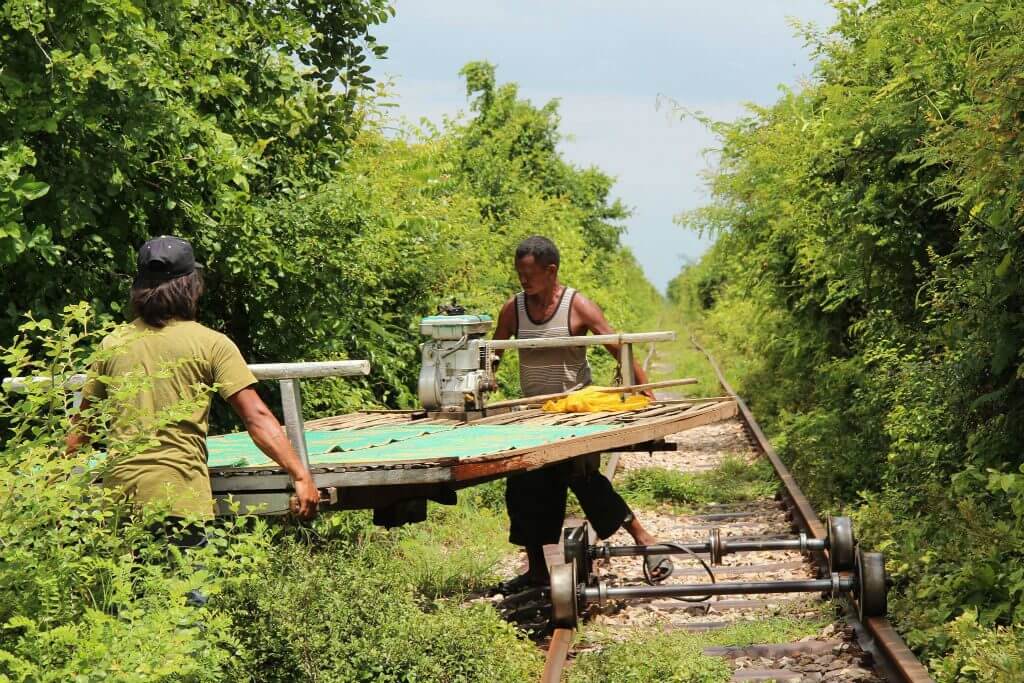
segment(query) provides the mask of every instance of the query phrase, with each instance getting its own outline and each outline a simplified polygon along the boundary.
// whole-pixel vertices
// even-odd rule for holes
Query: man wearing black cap
[[[120,459],[115,458],[104,480],[106,486],[119,488],[136,504],[157,503],[166,505],[171,516],[185,519],[208,518],[213,515],[213,501],[207,465],[206,432],[213,389],[235,409],[256,445],[288,472],[294,483],[300,517],[312,517],[316,511],[319,497],[309,470],[303,466],[276,419],[252,386],[257,382],[234,343],[224,335],[195,322],[199,299],[203,292],[203,278],[188,241],[164,235],[146,242],[138,251],[138,274],[131,289],[130,302],[134,320],[103,340],[101,347],[115,351],[93,369],[83,392],[83,410],[93,400],[105,398],[109,388],[115,389],[119,379],[134,374],[148,376],[152,382],[129,397],[125,413],[136,418],[113,424],[111,430],[137,434],[146,429],[149,419],[156,444],[144,452]],[[190,416],[164,425],[155,424],[157,414],[186,402],[196,407]],[[68,439],[72,451],[87,437],[77,432]]]

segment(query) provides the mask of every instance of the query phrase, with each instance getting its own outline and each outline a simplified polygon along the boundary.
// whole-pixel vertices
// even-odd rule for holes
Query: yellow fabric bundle
[[[552,399],[543,404],[542,408],[543,412],[566,413],[573,413],[640,410],[647,407],[652,401],[647,397],[639,394],[626,394],[608,393],[599,391],[605,387],[589,386],[571,393],[562,399]]]

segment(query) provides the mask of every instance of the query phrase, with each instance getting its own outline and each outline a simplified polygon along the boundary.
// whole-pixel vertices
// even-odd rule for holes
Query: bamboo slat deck
[[[358,412],[306,422],[306,430],[362,430],[370,427],[441,424],[454,426],[446,434],[455,437],[463,431],[470,439],[475,425],[523,425],[526,429],[543,425],[580,426],[604,425],[605,429],[542,444],[467,457],[451,457],[441,452],[413,460],[334,463],[320,461],[311,468],[318,488],[339,490],[339,507],[375,507],[378,501],[413,496],[430,497],[516,472],[534,469],[582,455],[632,447],[705,424],[737,415],[737,404],[729,398],[707,402],[654,404],[645,410],[632,412],[578,413],[547,413],[535,408],[515,410],[466,422],[424,418],[408,411]],[[275,466],[255,467],[213,467],[210,472],[215,496],[222,500],[230,495],[246,506],[262,504],[271,511],[281,511],[286,505],[291,486],[287,474]]]

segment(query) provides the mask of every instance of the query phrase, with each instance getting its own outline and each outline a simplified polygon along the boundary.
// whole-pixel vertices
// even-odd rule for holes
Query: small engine
[[[486,394],[496,388],[485,337],[494,322],[489,315],[466,314],[464,309],[454,304],[442,307],[441,314],[423,318],[420,322],[420,332],[431,339],[421,345],[422,364],[418,382],[418,395],[422,405],[428,411],[447,413],[461,413],[484,410]]]

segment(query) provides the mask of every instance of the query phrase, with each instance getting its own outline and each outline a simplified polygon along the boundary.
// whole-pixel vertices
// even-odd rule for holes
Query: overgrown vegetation
[[[136,510],[92,481],[107,463],[103,454],[89,448],[70,456],[63,453],[72,395],[64,386],[39,383],[26,396],[0,395],[0,415],[17,435],[8,441],[0,474],[0,622],[0,681],[312,681],[521,681],[537,677],[540,653],[487,604],[463,605],[467,595],[495,582],[494,566],[509,550],[503,513],[495,511],[493,485],[467,497],[456,507],[432,506],[426,523],[388,531],[372,527],[370,513],[343,513],[322,518],[307,528],[237,516],[207,526],[208,545],[186,553],[166,545],[150,528],[162,523],[161,509]],[[98,357],[89,348],[109,327],[92,328],[93,319],[85,304],[68,310],[65,326],[34,320],[22,325],[22,336],[2,357],[18,374],[63,374]],[[95,425],[120,417],[118,395],[92,405],[87,418]],[[139,434],[114,448],[125,458],[149,447],[150,436]],[[189,403],[161,413],[158,424],[167,424],[195,410]],[[140,377],[120,387],[119,392],[138,390],[152,378]],[[192,591],[200,591],[209,601],[200,608],[187,604]]]
[[[806,33],[819,58],[815,80],[800,92],[786,92],[777,103],[732,124],[713,124],[722,137],[721,166],[711,179],[713,204],[684,218],[686,225],[717,235],[716,244],[699,264],[682,272],[670,291],[680,308],[696,312],[706,341],[747,365],[731,368],[738,389],[749,398],[806,491],[823,507],[853,512],[862,541],[887,553],[896,585],[893,613],[901,630],[942,680],[1018,680],[1021,645],[1024,620],[1024,474],[1021,445],[1024,434],[1024,316],[1022,168],[1021,64],[1024,14],[1017,2],[842,1],[836,26],[824,34]]]
[[[537,677],[542,657],[533,644],[522,637],[487,604],[462,605],[466,593],[494,581],[493,566],[506,549],[504,525],[496,529],[494,514],[466,502],[454,508],[432,507],[426,524],[387,532],[371,527],[369,514],[349,513],[344,523],[325,521],[315,525],[321,540],[311,548],[280,533],[267,571],[254,576],[214,606],[232,619],[242,653],[227,671],[226,680],[306,681],[505,681],[512,683]]]
[[[207,271],[201,321],[231,336],[251,362],[367,357],[374,366],[369,380],[308,383],[305,394],[309,415],[340,412],[369,402],[398,406],[412,403],[417,369],[417,319],[451,297],[492,315],[518,289],[511,262],[515,245],[528,234],[546,234],[562,249],[562,278],[601,304],[614,325],[649,330],[662,302],[619,237],[626,211],[609,196],[611,180],[597,169],[578,169],[560,158],[557,105],[536,106],[520,98],[515,84],[500,84],[489,64],[472,62],[463,69],[472,116],[432,128],[384,132],[382,98],[368,72],[367,57],[384,53],[371,31],[392,14],[386,0],[262,0],[257,2],[133,0],[7,0],[0,9],[0,344],[13,338],[29,310],[35,315],[0,361],[5,373],[62,376],[88,365],[97,336],[122,318],[137,246],[150,236],[169,232],[190,239]],[[166,553],[147,530],[160,511],[142,517],[107,497],[74,467],[90,465],[91,452],[62,457],[71,401],[65,390],[37,388],[29,397],[2,396],[0,475],[0,680],[143,680],[522,681],[537,676],[537,652],[486,606],[461,607],[458,600],[491,580],[495,558],[505,550],[500,486],[488,486],[455,510],[433,510],[430,522],[414,529],[370,533],[359,514],[320,519],[312,533],[246,520],[216,526],[209,547],[193,554]],[[514,362],[507,362],[499,379],[506,394],[518,392]],[[117,407],[98,404],[91,415],[100,432]],[[184,595],[198,588],[211,599],[205,608],[188,608]],[[600,377],[610,375],[610,356],[595,352]],[[214,423],[228,423],[222,407]]]
[[[569,671],[568,683],[589,683],[596,680],[605,683],[630,683],[636,681],[664,681],[674,683],[724,683],[732,679],[732,668],[724,658],[705,655],[703,649],[713,646],[743,646],[760,643],[785,642],[816,634],[826,621],[773,617],[754,621],[736,623],[724,628],[703,633],[674,632],[634,637],[622,642],[607,645],[597,652],[586,652],[579,657]]]
[[[24,310],[48,317],[69,303],[89,300],[98,311],[120,318],[133,272],[135,247],[154,234],[175,233],[192,241],[209,281],[202,321],[229,335],[252,362],[358,357],[374,362],[372,377],[360,382],[317,383],[308,394],[312,408],[327,413],[371,400],[406,406],[412,399],[417,365],[417,319],[452,297],[491,315],[517,288],[511,262],[515,245],[528,234],[547,234],[562,248],[562,277],[602,305],[614,325],[635,329],[651,324],[662,301],[619,239],[624,208],[609,198],[611,179],[596,169],[578,169],[558,155],[558,113],[554,101],[539,107],[520,99],[515,84],[499,84],[489,63],[469,63],[464,70],[473,117],[443,127],[382,134],[383,116],[366,61],[368,53],[385,54],[369,32],[391,14],[385,0],[226,2],[140,2],[9,0],[0,11],[0,183],[0,298],[8,304],[0,314],[0,339],[10,339]],[[509,394],[517,390],[513,363],[501,377]]]
[[[709,504],[742,502],[772,497],[777,489],[778,483],[770,465],[765,459],[749,460],[738,456],[726,457],[717,467],[704,472],[687,473],[656,467],[631,470],[616,488],[633,505],[643,507],[670,506],[674,508],[692,508]]]

